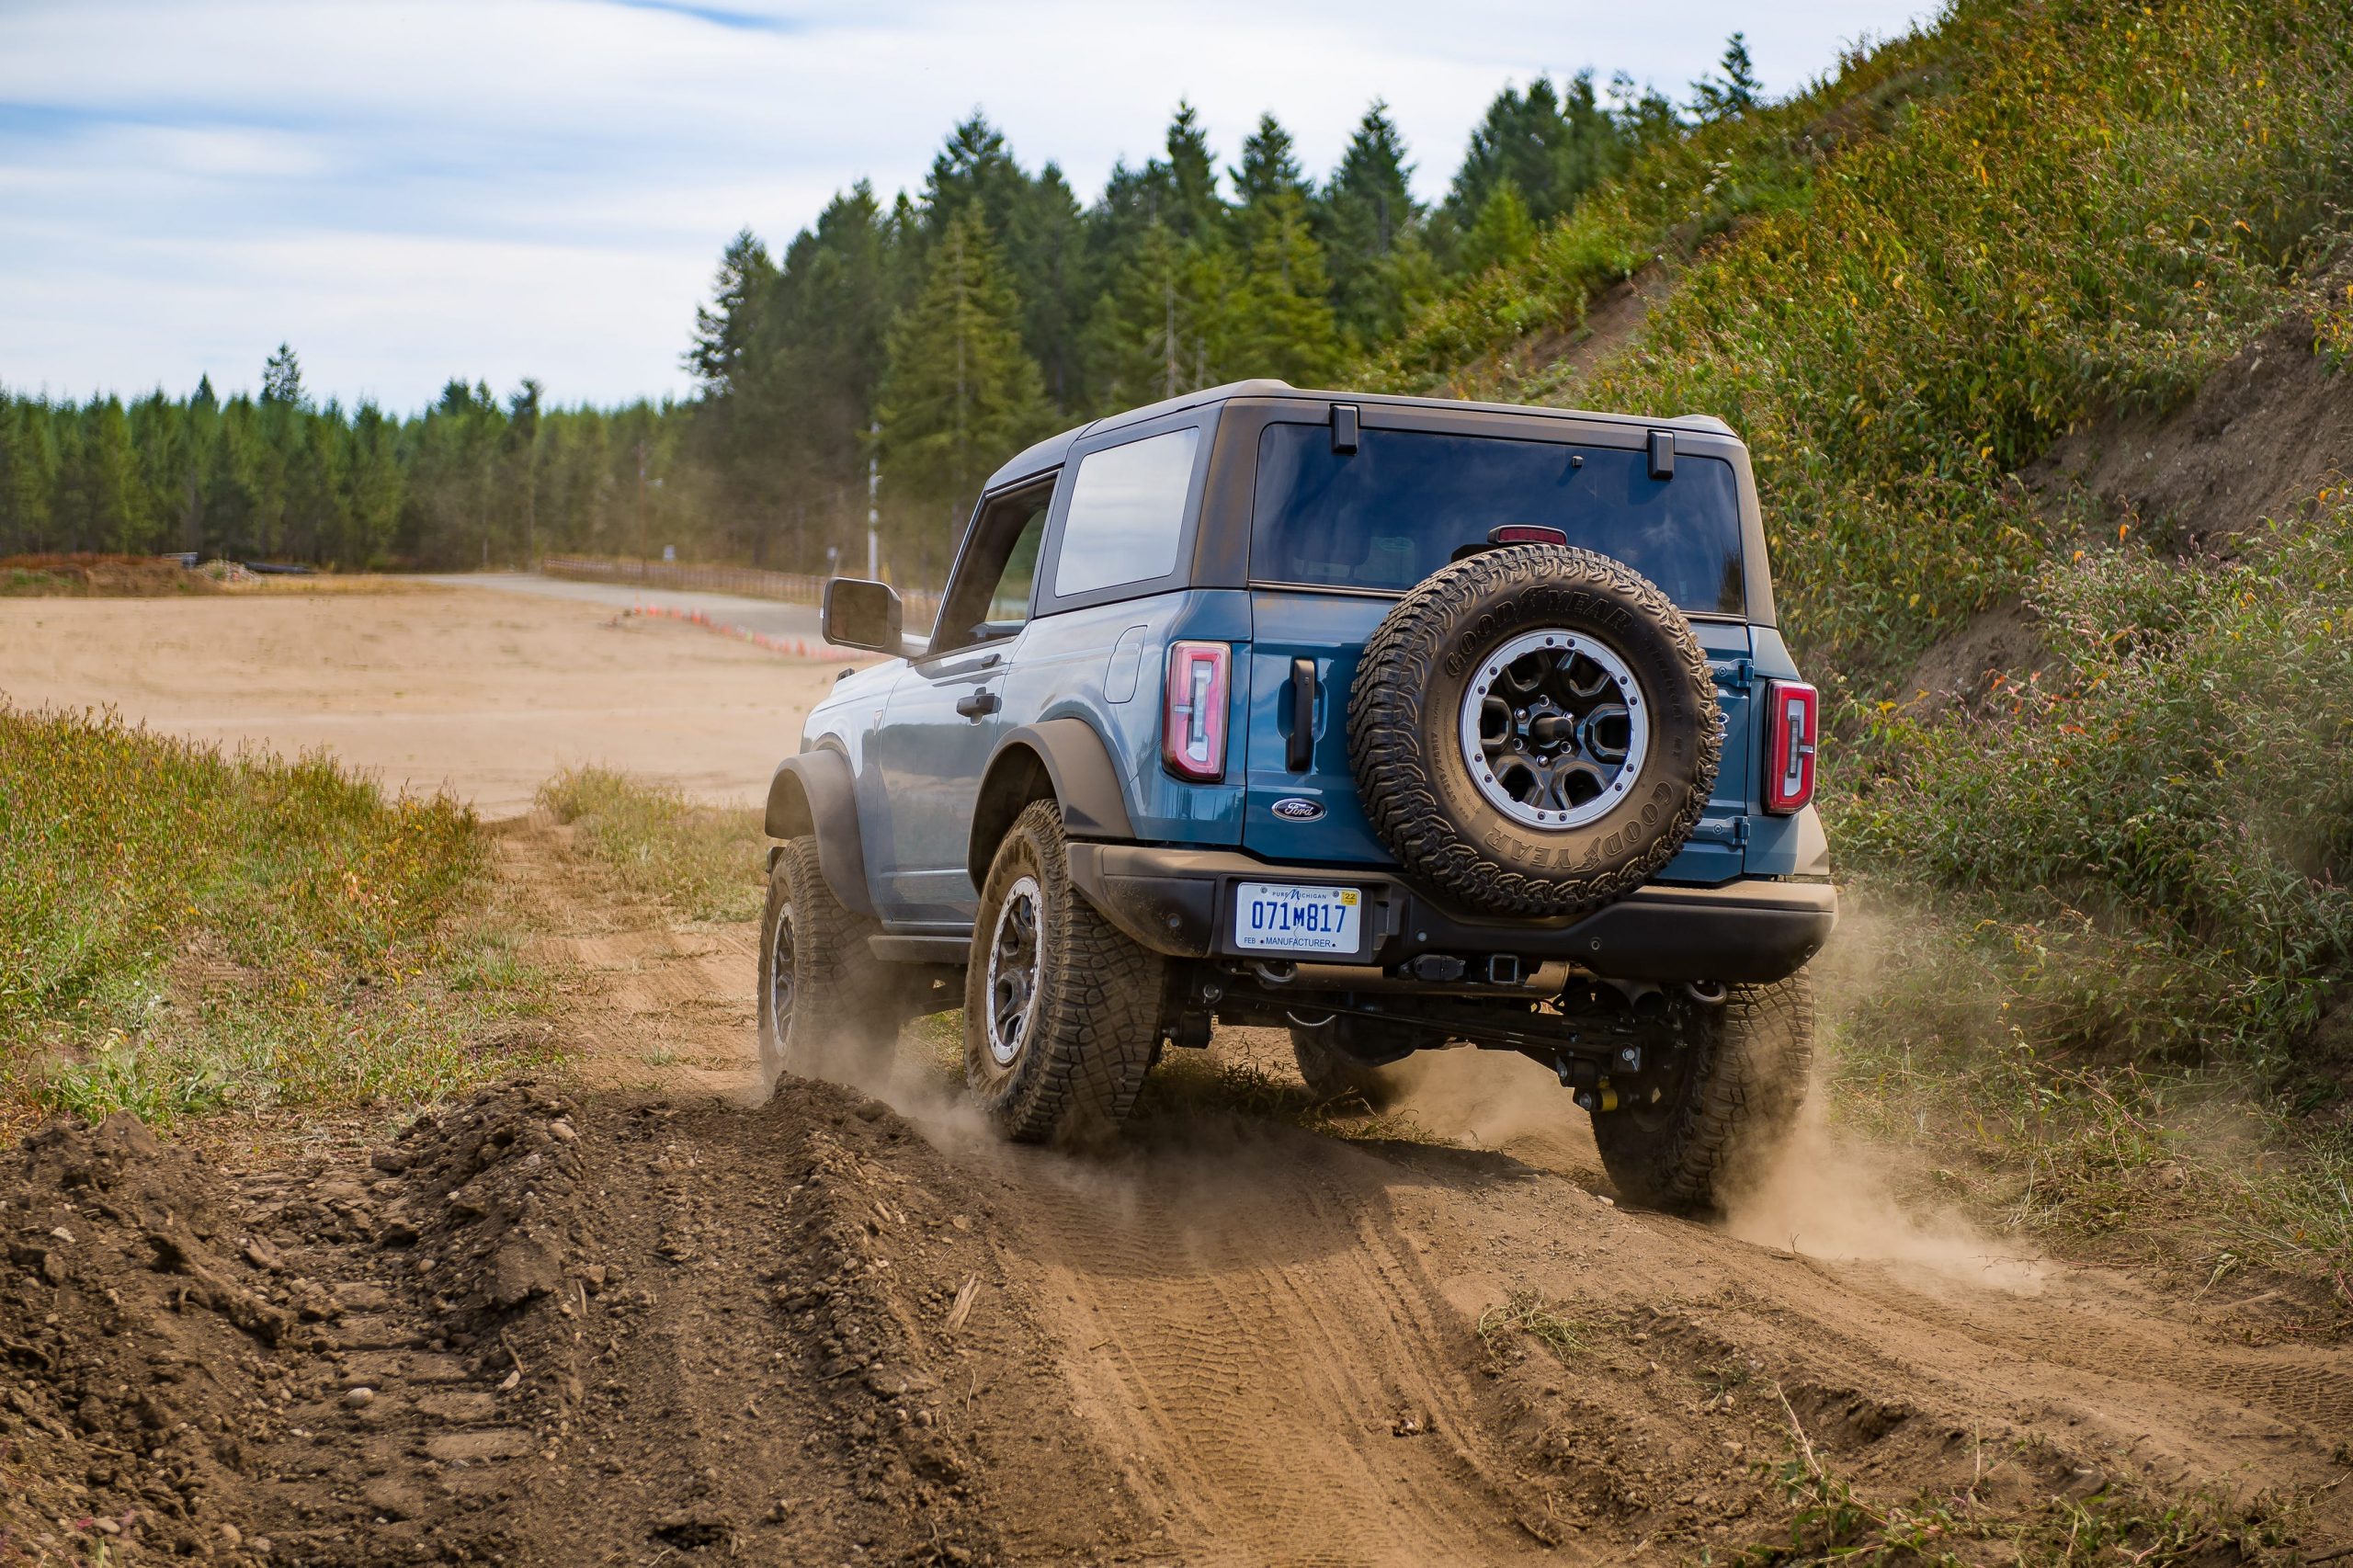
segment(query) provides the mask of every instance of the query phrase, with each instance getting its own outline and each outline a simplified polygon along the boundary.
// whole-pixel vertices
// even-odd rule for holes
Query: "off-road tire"
[[[1336,1039],[1338,1019],[1320,1025],[1303,1025],[1294,1020],[1289,1027],[1295,1062],[1314,1102],[1320,1104],[1352,1098],[1359,1099],[1375,1111],[1386,1108],[1396,1099],[1402,1086],[1389,1066],[1370,1063],[1347,1050]]]
[[[1347,748],[1363,806],[1375,832],[1412,878],[1469,908],[1523,918],[1585,914],[1641,886],[1674,856],[1697,823],[1716,779],[1723,739],[1711,667],[1688,621],[1658,586],[1621,562],[1586,550],[1538,543],[1491,550],[1444,567],[1401,600],[1370,638],[1350,689]],[[1516,635],[1557,627],[1602,642],[1630,668],[1650,707],[1651,741],[1631,790],[1602,816],[1578,826],[1546,830],[1515,821],[1480,793],[1457,738],[1460,705],[1482,660]]]
[[[1814,1009],[1810,982],[1802,974],[1777,983],[1732,986],[1724,1003],[1699,1015],[1684,1045],[1689,1062],[1675,1093],[1655,1106],[1595,1111],[1592,1129],[1604,1167],[1627,1201],[1649,1208],[1692,1214],[1714,1210],[1735,1184],[1754,1177],[1791,1131],[1805,1099],[1812,1060]]]
[[[1165,961],[1114,928],[1080,893],[1069,877],[1061,811],[1053,801],[1039,801],[1022,810],[995,853],[983,892],[966,980],[964,1051],[967,1085],[975,1102],[1002,1134],[1017,1142],[1087,1145],[1108,1141],[1124,1121],[1157,1054]],[[1026,1032],[1010,1063],[1000,1063],[989,1048],[991,947],[1007,895],[1027,876],[1038,888],[1038,978]]]
[[[903,1016],[890,966],[873,957],[866,939],[880,930],[877,922],[851,912],[836,899],[821,872],[816,840],[806,836],[789,841],[772,859],[761,929],[756,994],[760,1062],[770,1085],[784,1074],[874,1084],[888,1075]],[[781,1025],[776,1015],[774,980],[778,926],[790,910],[793,964],[791,1014]]]

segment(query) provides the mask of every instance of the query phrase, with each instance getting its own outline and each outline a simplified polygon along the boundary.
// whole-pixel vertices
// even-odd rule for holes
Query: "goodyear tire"
[[[1593,1113],[1594,1137],[1605,1168],[1628,1202],[1676,1212],[1704,1213],[1719,1208],[1727,1190],[1758,1173],[1795,1124],[1808,1087],[1815,1016],[1809,981],[1802,974],[1773,983],[1732,986],[1723,1003],[1698,1016],[1688,1029],[1673,1067],[1657,1074],[1656,1082],[1630,1084],[1624,1104]]]
[[[855,915],[835,898],[821,873],[815,838],[803,836],[788,842],[773,859],[761,931],[757,996],[759,1050],[763,1070],[771,1086],[784,1074],[874,1085],[889,1074],[902,1017],[888,966],[872,957],[866,938],[881,929],[874,921]]]
[[[1375,831],[1410,875],[1461,906],[1526,918],[1583,914],[1633,890],[1657,871],[1689,835],[1715,782],[1722,742],[1710,665],[1686,619],[1655,585],[1626,565],[1583,549],[1524,544],[1486,551],[1443,568],[1399,602],[1369,642],[1351,688],[1347,746],[1362,800]]]
[[[1158,1051],[1165,960],[1126,937],[1097,912],[1069,879],[1061,810],[1052,801],[1040,801],[1025,807],[998,847],[983,891],[966,983],[964,1022],[966,1082],[972,1097],[1000,1132],[1017,1142],[1092,1144],[1107,1141],[1123,1122]]]

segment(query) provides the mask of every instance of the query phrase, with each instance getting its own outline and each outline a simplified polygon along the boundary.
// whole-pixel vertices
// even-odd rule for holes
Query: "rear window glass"
[[[1090,453],[1079,463],[1063,526],[1053,591],[1058,597],[1161,577],[1174,570],[1199,432],[1188,427]]]
[[[1326,425],[1275,424],[1262,433],[1253,517],[1252,574],[1255,580],[1404,592],[1443,567],[1466,545],[1483,544],[1491,528],[1511,523],[1560,528],[1573,544],[1620,560],[1650,578],[1686,611],[1739,613],[1744,609],[1739,505],[1734,470],[1723,460],[1679,453],[1671,480],[1650,479],[1647,452],[1529,440],[1396,430],[1363,430],[1355,454],[1334,453]]]

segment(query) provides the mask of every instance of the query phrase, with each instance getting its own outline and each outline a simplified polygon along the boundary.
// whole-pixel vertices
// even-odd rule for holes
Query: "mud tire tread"
[[[1626,1109],[1594,1114],[1594,1136],[1605,1168],[1626,1199],[1644,1207],[1688,1214],[1718,1210],[1729,1186],[1758,1168],[1793,1128],[1808,1091],[1816,1012],[1811,983],[1802,972],[1776,983],[1731,986],[1717,1027],[1690,1047],[1702,1052],[1686,1081],[1680,1102],[1667,1108],[1665,1126],[1646,1128]]]
[[[981,902],[966,979],[964,1046],[967,1083],[979,1105],[1003,1134],[1016,1142],[1091,1146],[1111,1139],[1129,1115],[1157,1053],[1165,960],[1120,932],[1090,904],[1070,879],[1061,811],[1055,801],[1042,799],[1023,809],[998,848]],[[987,1017],[987,961],[998,905],[1025,865],[1036,875],[1044,900],[1039,1000],[1029,1039],[1010,1069],[999,1069],[990,1054],[980,1020]]]
[[[774,859],[761,925],[756,1002],[761,1064],[772,1085],[784,1073],[812,1078],[873,1080],[888,1073],[904,1011],[893,1001],[892,967],[873,956],[866,939],[881,930],[873,919],[857,915],[839,902],[824,878],[814,836],[789,840]],[[788,901],[794,912],[794,1024],[823,1017],[833,1024],[825,1037],[795,1028],[780,1036],[770,1012],[767,968],[777,920]]]
[[[1711,666],[1684,617],[1662,590],[1624,563],[1592,551],[1563,546],[1528,545],[1484,551],[1441,570],[1401,600],[1369,639],[1351,687],[1347,731],[1349,756],[1364,809],[1378,836],[1410,874],[1478,909],[1513,916],[1545,917],[1586,913],[1643,884],[1673,858],[1696,825],[1719,770],[1723,739]],[[1424,700],[1443,653],[1478,617],[1481,602],[1500,592],[1555,586],[1590,586],[1627,599],[1637,613],[1669,630],[1694,707],[1702,716],[1694,780],[1677,809],[1638,856],[1593,869],[1562,876],[1537,876],[1505,866],[1449,817],[1432,781],[1432,747],[1454,745],[1452,720],[1431,727]]]

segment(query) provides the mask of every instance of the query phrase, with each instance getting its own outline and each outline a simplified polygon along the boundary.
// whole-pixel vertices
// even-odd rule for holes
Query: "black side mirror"
[[[821,634],[826,642],[836,645],[879,652],[899,657],[903,652],[903,603],[893,588],[881,582],[837,577],[827,582],[821,608]]]

